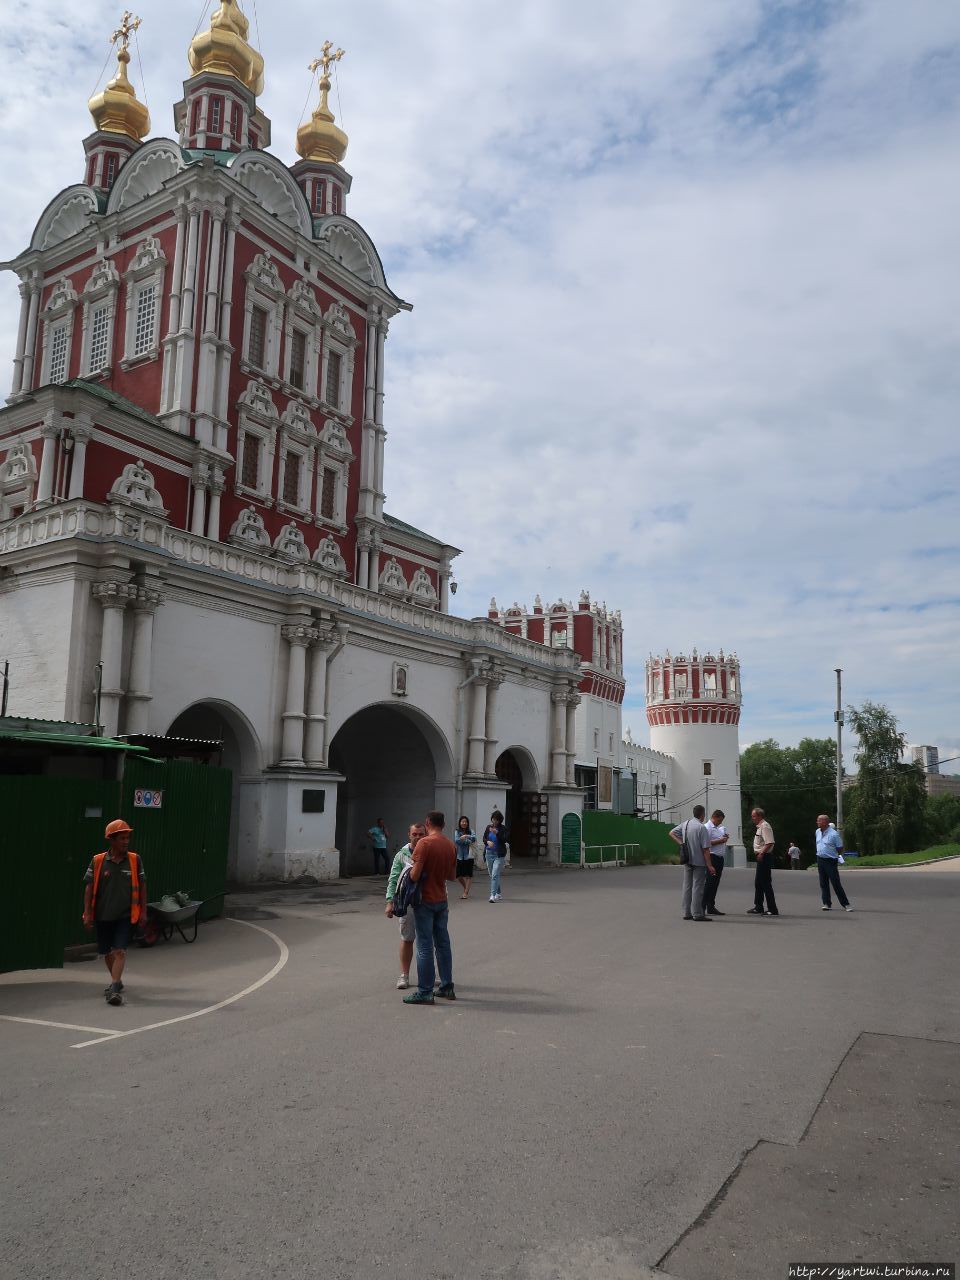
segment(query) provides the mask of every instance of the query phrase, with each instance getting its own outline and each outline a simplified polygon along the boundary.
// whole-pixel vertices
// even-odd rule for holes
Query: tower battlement
[[[647,719],[650,726],[674,723],[706,723],[739,724],[741,693],[739,660],[736,655],[725,655],[722,649],[716,654],[709,652],[699,654],[695,647],[689,655],[677,654],[650,655],[646,663],[646,687]]]

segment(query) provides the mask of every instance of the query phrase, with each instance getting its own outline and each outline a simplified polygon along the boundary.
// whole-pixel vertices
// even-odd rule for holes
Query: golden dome
[[[193,41],[188,52],[189,63],[194,73],[207,71],[236,78],[256,95],[262,93],[264,86],[264,62],[262,56],[247,43],[249,23],[235,0],[220,0],[219,6],[213,15],[209,30],[198,35]]]
[[[297,129],[296,150],[305,160],[339,163],[344,159],[348,145],[348,135],[334,123],[334,115],[328,105],[328,96],[331,86],[329,71],[332,63],[340,60],[345,52],[340,49],[331,54],[332,44],[328,40],[323,47],[323,55],[312,63],[309,69],[315,71],[322,66],[324,71],[319,80],[320,102],[310,121]]]
[[[127,76],[127,65],[131,59],[125,41],[117,50],[118,68],[116,74],[103,91],[90,99],[88,104],[97,130],[124,135],[139,143],[150,129],[150,118],[146,106],[137,100],[134,89]]]

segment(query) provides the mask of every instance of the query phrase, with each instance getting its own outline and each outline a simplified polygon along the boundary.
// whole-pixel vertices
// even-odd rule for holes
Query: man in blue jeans
[[[817,865],[822,899],[822,910],[832,910],[831,891],[832,887],[842,908],[848,912],[853,910],[840,881],[838,866],[843,846],[841,837],[830,821],[828,815],[822,814],[817,817],[816,846]]]
[[[448,906],[446,882],[456,878],[456,853],[454,843],[443,834],[444,816],[440,811],[431,811],[426,816],[426,835],[418,841],[414,850],[410,880],[421,885],[421,901],[415,910],[418,989],[403,998],[406,1004],[434,1004],[434,950],[439,970],[440,985],[436,995],[449,1000],[456,1000],[452,974],[452,952],[448,929]]]

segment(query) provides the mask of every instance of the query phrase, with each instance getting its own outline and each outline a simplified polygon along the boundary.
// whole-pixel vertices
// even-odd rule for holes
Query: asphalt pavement
[[[0,1236],[5,1272],[22,1280],[168,1277],[549,1280],[786,1278],[788,1262],[956,1261],[960,1007],[957,991],[959,874],[946,867],[914,874],[856,870],[844,878],[855,912],[820,912],[815,873],[778,873],[779,919],[751,917],[752,872],[727,871],[717,904],[728,914],[704,926],[679,920],[679,867],[506,873],[503,903],[488,904],[481,877],[468,903],[450,886],[456,1002],[409,1008],[396,990],[398,926],[383,917],[383,879],[232,895],[228,918],[203,925],[193,947],[176,940],[129,956],[126,1005],[107,1007],[100,961],[0,977],[0,1118],[5,1146],[0,1183]]]

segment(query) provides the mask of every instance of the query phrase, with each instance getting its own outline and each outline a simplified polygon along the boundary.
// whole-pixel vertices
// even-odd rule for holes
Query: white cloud
[[[350,210],[378,240],[392,286],[416,307],[394,323],[389,342],[387,485],[391,510],[460,544],[458,610],[484,613],[491,593],[505,602],[590,591],[624,612],[631,682],[625,719],[639,729],[643,661],[648,649],[707,646],[738,650],[743,666],[745,739],[832,734],[833,667],[844,666],[847,696],[889,701],[911,740],[955,740],[949,681],[959,641],[957,267],[960,185],[955,163],[960,14],[938,3],[849,5],[680,0],[594,6],[588,25],[570,0],[464,6],[373,0],[318,29],[312,7],[288,0],[282,16],[260,13],[274,151],[288,161],[310,77],[303,65],[328,35],[349,50],[338,72],[354,187]],[[48,198],[81,175],[86,103],[117,14],[103,2],[68,20],[50,0],[9,5],[0,30],[10,72],[0,91],[7,198],[1,255],[18,253]],[[144,5],[140,36],[155,133],[169,133],[198,7]],[[8,276],[0,303],[8,349],[16,327],[16,292]]]

